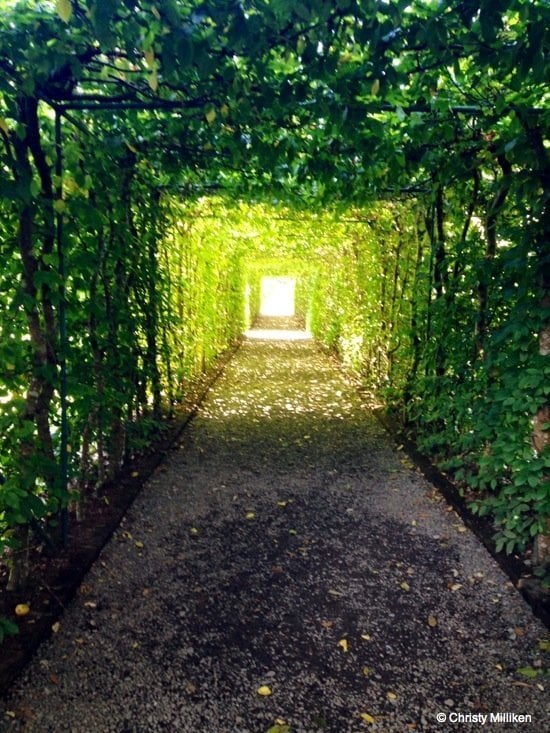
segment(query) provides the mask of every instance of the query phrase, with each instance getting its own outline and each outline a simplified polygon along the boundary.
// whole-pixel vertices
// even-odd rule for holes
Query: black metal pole
[[[68,429],[67,406],[67,348],[66,297],[66,283],[65,256],[63,244],[63,213],[62,206],[58,203],[56,207],[55,221],[56,233],[56,242],[58,258],[59,292],[58,318],[59,338],[60,394],[61,427],[60,440],[60,474],[61,506],[60,513],[61,531],[63,546],[67,547],[69,543],[68,500]],[[63,161],[61,111],[55,108],[55,138],[56,160],[55,164],[56,178],[56,198],[58,202],[63,200]]]

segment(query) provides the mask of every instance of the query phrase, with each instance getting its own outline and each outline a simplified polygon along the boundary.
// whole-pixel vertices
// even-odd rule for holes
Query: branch
[[[14,157],[9,136],[1,127],[0,130],[0,135],[2,138],[6,152],[6,157],[7,155],[9,165],[14,173],[16,173],[16,161]]]

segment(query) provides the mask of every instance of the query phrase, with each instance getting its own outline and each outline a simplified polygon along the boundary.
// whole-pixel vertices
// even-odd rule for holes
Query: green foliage
[[[548,670],[544,668],[523,667],[517,669],[517,672],[523,676],[529,679],[535,679],[540,677],[544,677],[548,676],[549,672]]]
[[[0,616],[0,646],[6,638],[10,636],[17,635],[19,632],[19,628],[14,622],[7,618]]]
[[[253,313],[261,274],[292,273],[298,278],[298,305],[318,339],[334,350],[405,419],[423,447],[474,491],[473,506],[494,518],[498,546],[509,552],[524,548],[544,527],[549,511],[547,451],[533,448],[533,420],[548,406],[548,367],[537,340],[548,324],[548,198],[549,184],[547,71],[549,14],[548,5],[521,0],[461,4],[413,2],[260,0],[254,4],[189,0],[34,2],[0,3],[0,364],[0,551],[17,525],[53,517],[75,492],[100,484],[145,443],[192,382],[245,327],[245,286]],[[65,454],[61,427],[60,364],[67,361],[69,493],[59,473]],[[57,176],[53,108],[63,107],[63,178]],[[60,274],[56,238],[61,224],[66,276]],[[62,344],[59,329],[64,303],[68,344]]]

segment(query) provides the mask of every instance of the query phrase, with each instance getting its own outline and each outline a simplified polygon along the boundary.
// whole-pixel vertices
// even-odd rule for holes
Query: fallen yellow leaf
[[[386,696],[387,696],[387,699],[391,701],[395,701],[397,699],[397,695],[393,692],[389,691]]]
[[[370,641],[371,640],[371,636],[368,634],[361,634],[361,639],[362,639],[366,641]]]
[[[266,685],[261,685],[257,690],[257,694],[261,696],[269,696],[273,693],[270,687]]]
[[[337,645],[342,648],[344,652],[348,652],[349,650],[349,645],[347,639],[344,638],[339,641]]]
[[[410,585],[405,581],[404,581],[400,584],[400,588],[405,591],[410,591]]]
[[[30,605],[26,603],[20,603],[22,604],[17,604],[15,607],[15,614],[20,617],[28,615],[30,611]]]
[[[53,632],[54,633],[58,633],[60,629],[61,625],[60,622],[55,622],[52,626],[51,628]]]
[[[377,722],[376,721],[375,717],[368,713],[364,712],[360,714],[360,715],[363,721],[367,723],[368,724],[374,724]]]
[[[255,518],[255,513],[253,512],[248,512],[246,515],[246,519],[249,520],[251,520]]]
[[[196,527],[192,527],[190,530],[191,535],[197,535],[198,533],[198,529]]]
[[[364,666],[362,670],[363,675],[365,676],[369,676],[370,672],[370,669],[366,666]]]

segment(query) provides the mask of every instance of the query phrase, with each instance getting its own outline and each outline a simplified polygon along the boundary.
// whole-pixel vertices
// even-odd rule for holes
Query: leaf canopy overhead
[[[291,2],[287,0],[219,1],[150,0],[82,0],[45,2],[7,3],[0,24],[0,115],[9,126],[17,117],[16,102],[22,93],[61,106],[80,119],[95,115],[105,124],[114,126],[140,154],[157,156],[159,168],[172,182],[209,181],[241,193],[291,195],[311,203],[337,199],[364,200],[388,192],[415,192],[429,187],[434,176],[467,177],[474,157],[515,151],[518,167],[535,167],[540,152],[529,138],[529,129],[547,121],[546,55],[548,50],[549,10],[545,3],[511,0],[449,2],[357,0]],[[120,112],[130,106],[152,109],[139,112]]]

